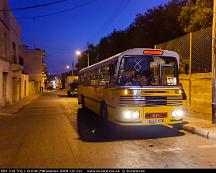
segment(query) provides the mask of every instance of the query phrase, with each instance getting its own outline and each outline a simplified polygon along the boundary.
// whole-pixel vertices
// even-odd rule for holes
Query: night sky
[[[169,0],[67,0],[67,1],[44,7],[19,11],[14,11],[14,13],[21,26],[22,34],[22,40],[24,44],[28,45],[32,48],[40,48],[46,50],[46,60],[48,67],[48,71],[52,74],[58,74],[66,71],[66,65],[71,65],[74,58],[76,60],[75,50],[79,49],[84,51],[88,42],[97,44],[102,37],[110,33],[115,29],[125,29],[131,24],[138,13],[143,13],[148,9],[167,2]],[[57,0],[9,0],[11,9],[16,8],[29,6],[42,4],[52,2]],[[67,10],[66,12],[55,15],[50,15],[46,17],[37,17],[62,11],[63,10]],[[26,17],[33,17],[35,18],[26,19]]]

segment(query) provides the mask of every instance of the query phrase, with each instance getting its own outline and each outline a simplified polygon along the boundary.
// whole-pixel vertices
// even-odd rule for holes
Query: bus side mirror
[[[116,65],[112,64],[110,65],[109,66],[109,75],[112,76],[115,74],[115,66]]]
[[[185,100],[187,100],[187,97],[184,91],[183,91],[182,95],[182,99]]]
[[[187,100],[187,97],[183,88],[183,86],[184,85],[180,84],[181,85],[182,95],[182,100]]]

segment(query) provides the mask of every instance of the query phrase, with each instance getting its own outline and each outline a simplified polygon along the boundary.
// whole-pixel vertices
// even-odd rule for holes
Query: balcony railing
[[[24,59],[23,58],[19,56],[19,65],[24,66]]]

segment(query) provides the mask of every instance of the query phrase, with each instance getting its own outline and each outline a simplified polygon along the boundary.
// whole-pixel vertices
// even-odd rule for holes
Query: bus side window
[[[91,73],[86,73],[88,72],[84,73],[84,84],[85,86],[89,86],[90,85],[90,81]]]
[[[104,66],[106,67],[102,67],[100,70],[99,75],[99,85],[102,86],[108,86],[109,84],[110,77],[109,74],[109,66]]]
[[[94,69],[93,71],[92,69],[91,78],[91,85],[93,86],[97,86],[98,84],[98,75],[99,69]]]
[[[116,72],[117,62],[110,64],[109,67],[110,83],[110,85],[109,83],[110,87],[112,87],[116,86]]]
[[[85,75],[81,74],[79,76],[79,85],[83,85],[84,83],[84,76]]]
[[[175,75],[175,70],[174,66],[169,64],[164,64],[166,65],[162,65],[161,68],[161,79],[162,85],[176,85],[177,83]]]

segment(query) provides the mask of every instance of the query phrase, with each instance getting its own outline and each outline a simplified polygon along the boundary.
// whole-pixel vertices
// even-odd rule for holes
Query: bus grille
[[[123,106],[125,105],[130,106],[130,105],[143,106],[161,106],[165,105],[176,106],[182,105],[182,101],[180,97],[173,97],[155,96],[122,96],[121,95],[119,104]]]

